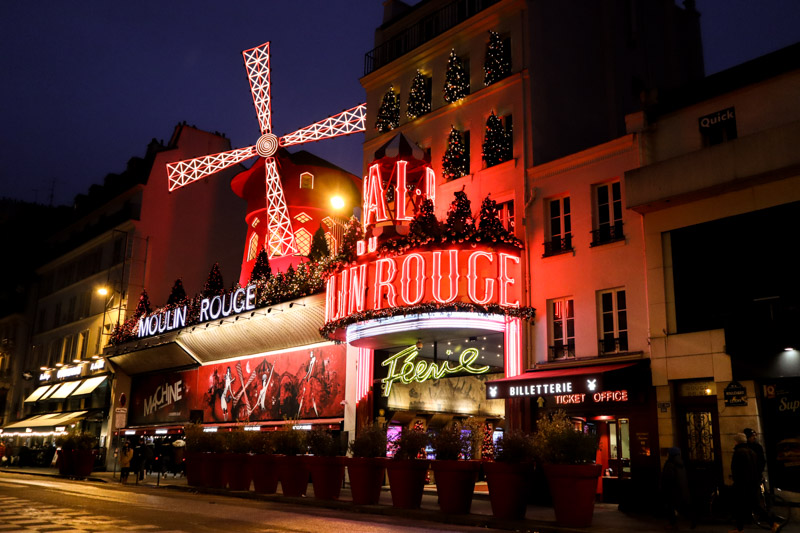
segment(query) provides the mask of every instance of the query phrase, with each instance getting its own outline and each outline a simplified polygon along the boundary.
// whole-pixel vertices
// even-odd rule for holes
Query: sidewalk
[[[592,528],[576,530],[557,526],[552,508],[529,505],[525,521],[504,521],[495,519],[492,515],[488,494],[485,490],[485,483],[477,485],[470,514],[461,516],[444,514],[439,511],[435,487],[426,488],[420,510],[395,510],[391,505],[391,495],[386,487],[377,506],[355,506],[350,502],[351,498],[349,487],[342,489],[340,500],[336,501],[317,500],[313,498],[313,486],[309,483],[307,497],[301,498],[290,498],[279,495],[264,495],[251,492],[234,492],[225,490],[205,489],[187,486],[186,477],[161,476],[150,474],[137,484],[148,489],[162,488],[209,494],[215,494],[263,501],[292,503],[347,511],[385,515],[464,526],[482,527],[515,531],[523,531],[543,533],[573,531],[662,533],[668,528],[666,521],[647,515],[631,515],[620,512],[615,504],[596,504]],[[0,468],[0,473],[13,473],[54,477],[60,477],[57,470],[52,468],[12,468]],[[119,473],[105,472],[94,472],[87,480],[100,483],[119,484]],[[729,523],[714,524],[700,524],[693,531],[702,532],[725,532],[733,528]],[[136,486],[133,475],[126,486]],[[689,530],[689,523],[681,523],[681,528]],[[750,526],[751,531],[762,531],[755,526]],[[784,532],[795,531],[787,528]]]

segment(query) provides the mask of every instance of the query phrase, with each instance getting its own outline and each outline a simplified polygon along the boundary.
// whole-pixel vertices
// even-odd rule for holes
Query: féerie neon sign
[[[419,352],[415,346],[411,346],[395,354],[390,356],[383,361],[380,365],[389,367],[387,376],[382,380],[383,396],[388,397],[395,382],[406,384],[417,382],[421,383],[431,379],[440,379],[448,375],[463,372],[476,375],[488,373],[490,366],[473,366],[479,355],[479,351],[475,348],[468,348],[461,352],[459,359],[459,365],[451,368],[449,360],[441,363],[430,362],[423,360],[415,360]]]

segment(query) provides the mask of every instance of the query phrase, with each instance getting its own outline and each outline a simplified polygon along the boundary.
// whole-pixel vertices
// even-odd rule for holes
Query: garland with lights
[[[484,64],[484,69],[485,77],[484,82],[486,86],[490,85],[505,78],[511,74],[511,65],[505,43],[498,32],[490,31],[489,41]]]
[[[443,177],[448,181],[462,177],[468,174],[468,163],[466,146],[461,132],[451,125],[451,130],[448,136],[447,145],[447,149],[442,159]]]
[[[448,103],[453,103],[467,96],[469,92],[469,80],[464,69],[463,62],[456,54],[455,49],[453,49],[450,54],[447,67],[444,87],[443,90],[443,98]]]
[[[388,90],[384,95],[378,111],[375,128],[381,133],[385,133],[391,131],[399,126],[399,117],[400,111],[399,98],[391,85]]]
[[[491,115],[487,118],[482,157],[486,164],[487,168],[491,167],[511,159],[513,155],[512,133],[504,128],[503,124],[500,118],[492,111]]]
[[[430,79],[424,76],[418,69],[412,82],[407,103],[407,117],[412,120],[420,117],[431,111],[431,104]]]

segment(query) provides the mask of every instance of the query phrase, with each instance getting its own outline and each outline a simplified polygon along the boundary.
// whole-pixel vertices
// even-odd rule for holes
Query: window
[[[512,234],[515,232],[514,201],[515,200],[509,200],[498,205],[499,210],[498,211],[499,218],[504,227]]]
[[[600,316],[600,332],[599,351],[600,355],[611,353],[624,352],[628,350],[628,340],[626,294],[624,289],[612,289],[598,293]]]
[[[304,212],[302,212],[294,216],[295,219],[302,224],[303,224],[311,220],[313,218]]]
[[[247,261],[250,261],[256,259],[259,251],[258,246],[259,243],[258,234],[254,232],[251,237],[248,246],[248,255]]]
[[[325,236],[331,256],[335,256],[338,252],[337,245],[337,241],[335,237],[326,231]]]
[[[572,251],[571,233],[570,197],[566,196],[560,198],[550,199],[547,204],[549,223],[548,227],[549,231],[548,239],[544,244],[545,251],[543,256],[548,256],[560,254]]]
[[[549,348],[550,354],[550,360],[558,360],[575,357],[574,302],[572,298],[560,298],[548,302],[548,309],[550,321],[550,330],[551,340]]]
[[[700,131],[704,147],[716,145],[737,138],[737,133],[735,111],[735,107],[731,107],[702,117],[698,119]]]
[[[89,334],[89,330],[85,330],[80,333],[79,338],[79,347],[76,349],[77,357],[82,360],[86,359]]]
[[[591,246],[596,246],[612,242],[624,240],[622,214],[621,184],[618,180],[614,182],[597,185],[594,190],[596,212]]]
[[[112,261],[112,265],[115,265],[121,262],[125,259],[125,243],[126,237],[119,237],[114,240],[113,246]]]
[[[305,228],[301,228],[295,232],[295,239],[299,255],[307,256],[310,250],[313,235]]]
[[[62,307],[60,302],[56,304],[55,309],[53,327],[58,327],[62,322],[61,309]]]
[[[304,172],[300,174],[300,185],[299,185],[301,189],[314,189],[314,175],[308,172]]]
[[[75,320],[76,314],[77,297],[72,295],[68,301],[67,322],[71,322]]]

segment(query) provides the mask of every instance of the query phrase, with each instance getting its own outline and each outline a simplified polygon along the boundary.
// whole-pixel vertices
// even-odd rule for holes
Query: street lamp
[[[345,205],[345,201],[344,200],[341,196],[337,195],[336,195],[332,197],[331,198],[331,203],[332,207],[336,210],[342,209]]]

